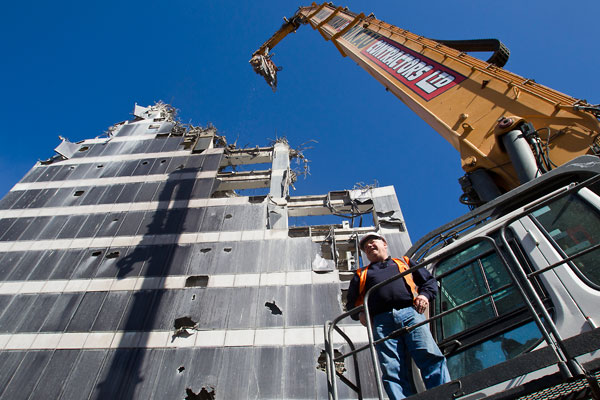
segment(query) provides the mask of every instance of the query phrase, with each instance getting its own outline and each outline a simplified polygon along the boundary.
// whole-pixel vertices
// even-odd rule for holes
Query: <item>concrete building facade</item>
[[[240,149],[228,144],[215,128],[187,126],[177,122],[173,108],[159,104],[149,107],[135,107],[134,119],[114,125],[105,136],[72,144],[65,139],[56,149],[56,156],[35,165],[0,202],[0,399],[185,399],[304,399],[327,398],[326,377],[322,367],[323,324],[343,312],[344,289],[360,261],[357,246],[358,235],[375,230],[385,234],[393,254],[402,254],[411,245],[393,187],[363,187],[311,196],[291,196],[289,189],[296,176],[289,161],[302,155],[282,140],[263,147]],[[292,216],[340,215],[340,223],[291,226]],[[376,396],[367,354],[359,356],[360,373],[364,394]],[[343,329],[358,342],[365,342],[364,328],[349,320]],[[356,394],[343,385],[339,387],[343,398],[356,398]],[[344,374],[353,380],[354,365],[347,361]],[[366,226],[356,226],[361,215],[371,222]]]

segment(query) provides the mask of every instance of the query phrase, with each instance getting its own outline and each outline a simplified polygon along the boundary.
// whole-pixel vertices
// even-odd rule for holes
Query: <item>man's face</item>
[[[388,258],[388,253],[387,244],[384,240],[377,238],[374,238],[367,240],[363,247],[363,250],[370,262],[377,262],[382,261]]]

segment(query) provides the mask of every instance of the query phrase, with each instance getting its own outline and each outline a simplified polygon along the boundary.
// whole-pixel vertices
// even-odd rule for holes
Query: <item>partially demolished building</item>
[[[63,140],[52,159],[37,163],[0,203],[0,399],[80,399],[84,398],[163,399],[304,399],[327,398],[326,376],[322,369],[323,324],[343,312],[344,289],[359,261],[357,238],[360,233],[378,230],[386,235],[393,254],[402,254],[411,245],[393,187],[367,187],[311,196],[290,196],[289,187],[295,177],[289,161],[299,155],[283,140],[266,147],[240,149],[228,145],[215,129],[186,126],[176,121],[172,107],[159,104],[149,107],[136,106],[133,120],[114,125],[105,137],[74,143]],[[339,224],[290,226],[292,216],[340,215]],[[363,392],[376,394],[369,371],[368,354],[360,357]],[[344,327],[346,333],[359,341],[367,339],[363,327],[350,321]],[[339,368],[351,373],[355,366],[349,361]],[[348,388],[343,389],[342,398],[357,398]],[[357,223],[361,215],[370,222],[365,227]]]

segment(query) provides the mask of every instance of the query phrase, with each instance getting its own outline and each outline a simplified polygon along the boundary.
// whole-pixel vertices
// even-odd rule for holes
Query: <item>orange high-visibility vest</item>
[[[371,264],[363,268],[357,270],[356,272],[359,277],[359,296],[355,302],[355,307],[362,305],[364,302],[365,289],[367,274],[368,269]],[[410,290],[413,300],[419,295],[411,273],[403,276],[403,277]],[[399,274],[409,269],[409,257],[403,256],[404,260],[393,258],[392,259],[398,266]]]

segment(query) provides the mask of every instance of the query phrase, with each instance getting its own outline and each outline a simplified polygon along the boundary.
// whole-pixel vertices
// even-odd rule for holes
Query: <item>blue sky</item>
[[[2,145],[0,149],[0,195],[4,195],[38,159],[48,159],[59,142],[58,135],[75,141],[98,136],[114,123],[128,119],[135,103],[146,106],[162,99],[179,109],[181,121],[202,125],[212,123],[232,142],[237,140],[238,145],[267,145],[270,139],[285,136],[294,148],[315,139],[306,155],[311,161],[311,176],[298,182],[293,195],[319,194],[353,187],[358,182],[395,186],[413,242],[429,231],[468,211],[458,201],[460,191],[457,179],[462,175],[458,154],[430,128],[351,60],[342,58],[333,45],[307,26],[287,38],[274,50],[276,63],[285,67],[279,76],[279,89],[275,95],[247,63],[253,51],[280,26],[283,16],[291,16],[299,6],[309,2],[259,0],[251,2],[229,1],[72,1],[38,2],[8,2],[3,5],[0,27],[0,39],[4,56],[0,68],[0,106]],[[499,38],[512,51],[506,69],[578,98],[600,104],[597,68],[600,62],[597,44],[600,1],[588,0],[568,4],[556,1],[524,1],[485,2],[481,1],[427,2],[348,0],[341,4],[356,12],[373,13],[380,19],[424,36],[445,39]]]

